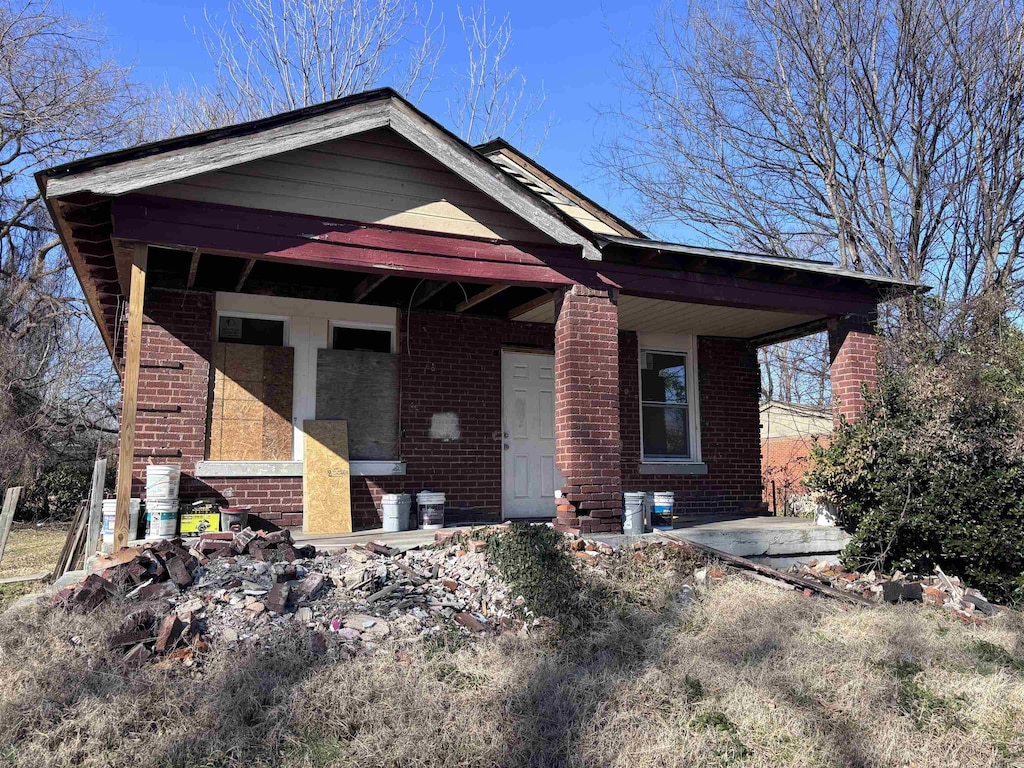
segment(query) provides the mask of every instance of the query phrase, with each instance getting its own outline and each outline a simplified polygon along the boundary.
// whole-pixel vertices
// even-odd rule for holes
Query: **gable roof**
[[[329,141],[385,127],[392,130],[557,242],[581,247],[584,258],[599,260],[601,256],[591,233],[582,224],[496,166],[476,150],[423,113],[390,88],[382,88],[253,121],[146,144],[69,163],[36,173],[37,182],[47,198],[58,198],[85,193],[103,196],[116,196]]]

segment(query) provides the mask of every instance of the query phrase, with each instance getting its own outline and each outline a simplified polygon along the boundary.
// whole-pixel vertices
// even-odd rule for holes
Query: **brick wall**
[[[501,348],[506,345],[554,351],[554,326],[451,314],[416,312],[400,316],[401,362],[400,450],[409,467],[407,476],[352,479],[353,519],[357,529],[380,525],[379,498],[384,493],[444,490],[450,507],[466,520],[499,520],[501,512]],[[688,512],[731,512],[760,500],[760,460],[757,406],[758,374],[755,358],[740,341],[701,338],[699,345],[704,459],[710,468],[707,477],[639,476],[638,346],[635,333],[620,333],[612,356],[607,349],[599,357],[602,364],[615,359],[620,382],[597,383],[616,393],[612,403],[597,406],[594,417],[610,429],[597,429],[601,457],[618,456],[621,438],[620,465],[601,481],[580,463],[571,470],[592,480],[586,494],[617,516],[620,505],[617,472],[621,472],[622,487],[631,490],[674,490]],[[204,481],[193,478],[195,463],[205,457],[214,303],[212,294],[153,289],[147,292],[140,379],[136,453],[133,471],[133,495],[143,495],[145,463],[179,463],[183,466],[182,497],[222,496],[230,490],[232,503],[249,505],[263,518],[288,526],[301,526],[302,478],[227,478]],[[455,414],[459,425],[459,439],[445,440],[430,435],[434,414]],[[593,407],[595,390],[591,387],[576,407]],[[582,371],[597,362],[590,353],[578,361]],[[591,437],[563,434],[563,439],[586,441]],[[581,508],[580,513],[593,519],[602,519]]]
[[[782,511],[791,497],[800,496],[806,493],[802,481],[809,467],[809,458],[814,445],[828,446],[830,435],[803,435],[788,437],[776,437],[762,441],[762,465],[763,499],[772,511]]]
[[[133,496],[144,496],[145,466],[149,463],[181,464],[182,468],[180,498],[217,497],[223,500],[228,492],[232,504],[252,506],[255,513],[280,525],[301,526],[302,496],[302,478],[224,478],[201,480],[194,477],[195,464],[205,458],[208,405],[211,394],[210,367],[214,313],[214,294],[152,288],[147,290],[143,326],[135,453],[133,465]]]
[[[863,412],[865,405],[863,389],[872,390],[877,386],[878,376],[877,368],[878,340],[873,317],[856,315],[830,321],[828,328],[831,364],[830,372],[834,419],[837,425],[842,418],[852,421],[858,418]]]
[[[464,520],[499,521],[501,514],[502,438],[501,388],[501,346],[518,346],[553,351],[553,326],[546,324],[513,323],[506,320],[451,314],[414,312],[411,316],[402,313],[400,329],[401,363],[400,451],[409,468],[405,476],[352,479],[353,524],[361,528],[380,525],[379,500],[383,493],[412,493],[425,489],[445,491],[447,504]],[[451,441],[430,437],[432,416],[441,413],[454,413],[458,419],[459,439]]]
[[[708,469],[707,475],[640,475],[641,442],[639,417],[639,342],[635,332],[619,333],[620,400],[622,448],[622,488],[631,491],[675,491],[677,513],[687,515],[752,513],[763,511],[761,500],[759,406],[760,373],[755,353],[741,340],[702,337],[697,340],[702,458]]]

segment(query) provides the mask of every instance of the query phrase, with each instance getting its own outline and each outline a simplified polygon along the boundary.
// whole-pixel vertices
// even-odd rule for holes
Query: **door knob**
[[[509,450],[509,446],[510,447],[508,443],[504,443],[503,446],[504,450]]]

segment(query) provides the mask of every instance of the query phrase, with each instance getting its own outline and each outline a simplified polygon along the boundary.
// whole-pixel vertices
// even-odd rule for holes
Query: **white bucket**
[[[147,538],[161,539],[172,538],[177,534],[179,506],[177,499],[162,500],[156,499],[151,500],[147,499],[146,505],[148,526],[147,533]]]
[[[445,493],[423,491],[417,494],[417,506],[421,523],[423,529],[430,530],[440,529],[444,527],[444,515]]]
[[[178,495],[181,469],[180,465],[146,465],[146,500],[164,500],[177,499]]]
[[[624,504],[623,532],[628,535],[639,535],[644,532],[646,501],[646,494],[642,492],[623,492]]]
[[[409,523],[411,504],[411,496],[407,494],[385,494],[382,498],[383,528],[387,532],[405,531],[409,529]]]
[[[113,548],[114,538],[116,514],[116,499],[104,499],[102,503],[102,540],[105,550]],[[138,538],[140,503],[140,498],[131,498],[129,504],[129,516],[128,537],[130,541]]]
[[[660,516],[666,520],[671,521],[674,509],[674,492],[655,492],[653,495],[653,513]]]

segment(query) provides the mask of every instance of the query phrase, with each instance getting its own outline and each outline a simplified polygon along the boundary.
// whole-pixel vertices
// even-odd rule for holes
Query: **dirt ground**
[[[588,590],[605,595],[602,615],[584,630],[561,634],[552,628],[473,639],[453,628],[442,636],[344,660],[316,655],[301,628],[243,649],[213,648],[201,667],[151,663],[133,668],[106,643],[126,609],[114,603],[86,616],[39,608],[0,615],[0,663],[6,669],[0,699],[0,765],[15,766],[357,766],[772,766],[1019,766],[1024,764],[1024,626],[1019,613],[1007,613],[982,626],[966,624],[940,609],[912,605],[860,608],[777,589],[731,572],[690,599],[679,589],[687,574],[623,557],[618,565],[602,570],[580,564]]]
[[[67,524],[51,524],[38,527],[34,524],[17,523],[12,526],[3,558],[0,562],[0,580],[8,578],[52,571],[58,555],[67,535]],[[0,611],[4,610],[8,604],[18,597],[39,588],[36,582],[20,582],[12,584],[0,584]]]

